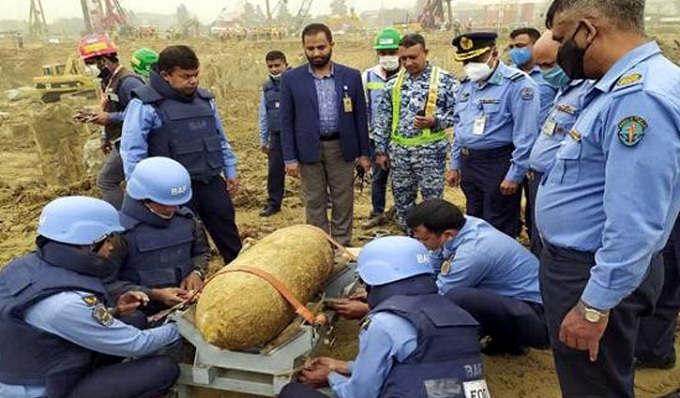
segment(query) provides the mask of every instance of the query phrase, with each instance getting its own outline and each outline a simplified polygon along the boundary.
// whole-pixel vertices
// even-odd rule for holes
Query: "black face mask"
[[[557,58],[557,63],[572,80],[577,80],[586,79],[587,77],[584,70],[584,57],[592,42],[582,49],[578,47],[577,43],[575,41],[575,37],[581,29],[582,24],[580,22],[579,25],[569,41],[562,44],[558,51]]]

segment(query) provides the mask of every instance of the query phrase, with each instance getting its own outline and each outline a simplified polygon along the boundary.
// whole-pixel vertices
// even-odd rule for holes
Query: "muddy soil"
[[[51,116],[44,113],[48,106],[35,102],[9,103],[0,95],[0,265],[32,249],[39,212],[45,203],[61,195],[98,195],[93,174],[87,174],[82,155],[83,147],[90,136],[63,119],[49,122]],[[263,56],[268,50],[280,49],[286,52],[292,65],[302,62],[302,53],[297,40],[248,43],[208,41],[190,41],[202,62],[202,85],[211,88],[215,93],[227,133],[238,156],[242,190],[233,198],[237,208],[237,222],[244,238],[259,238],[283,226],[305,222],[298,181],[288,180],[282,212],[268,219],[260,218],[257,213],[266,203],[266,157],[260,152],[257,125],[259,86],[267,75]],[[533,398],[558,397],[559,393],[551,355],[546,351],[533,351],[521,358],[485,358],[490,389],[495,398]],[[62,61],[73,52],[75,44],[42,47],[29,41],[26,50],[18,52],[0,44],[0,91],[31,84],[31,77],[41,73],[41,65]],[[645,398],[658,397],[680,387],[680,366],[670,371],[642,371],[637,374],[636,395]],[[370,46],[370,38],[338,37],[335,49],[335,60],[363,69],[372,66],[375,61]],[[325,354],[350,360],[357,353],[357,322],[345,321],[338,326],[336,344]],[[429,36],[432,62],[460,75],[460,67],[454,62],[448,36]],[[354,234],[356,245],[361,245],[368,234],[359,227],[370,212],[370,189],[366,185],[361,192],[357,187]],[[136,48],[147,46],[159,50],[171,43],[162,41],[132,42],[118,42],[125,61]],[[96,102],[65,101],[55,107],[52,116],[62,119],[81,106],[96,106]],[[40,145],[56,145],[55,140],[65,140],[60,151],[54,152],[52,162],[41,162]],[[662,43],[665,51],[674,60],[680,59],[680,42],[665,37]],[[243,395],[196,389],[192,396],[200,398],[235,398]],[[457,189],[447,189],[445,197],[460,205],[464,204],[462,193]],[[212,262],[213,270],[222,266],[216,257]],[[395,232],[394,225],[383,228]],[[52,140],[43,141],[45,137],[57,137]],[[67,177],[53,178],[50,174]]]

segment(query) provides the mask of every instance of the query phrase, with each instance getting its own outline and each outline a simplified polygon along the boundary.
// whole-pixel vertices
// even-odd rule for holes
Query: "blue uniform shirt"
[[[134,358],[146,356],[178,341],[181,337],[174,324],[167,324],[157,328],[142,331],[115,319],[110,326],[104,326],[93,317],[93,307],[85,302],[83,298],[92,295],[84,292],[69,291],[54,295],[42,300],[28,309],[25,314],[24,319],[28,324],[36,328],[60,337],[77,345],[93,351],[109,355],[130,358]],[[0,383],[0,398],[33,398],[46,395],[46,391],[44,386],[5,385]]]
[[[264,91],[263,91],[260,98],[260,102],[258,114],[258,124],[260,132],[260,145],[265,148],[269,142],[269,132],[267,111],[266,104],[266,100]]]
[[[466,223],[456,237],[446,242],[441,252],[433,256],[432,261],[434,267],[440,271],[436,281],[442,295],[455,288],[464,287],[481,289],[496,293],[502,296],[538,303],[542,303],[539,287],[538,272],[539,264],[538,259],[518,242],[501,232],[485,221],[471,216],[466,216]]]
[[[512,154],[511,166],[505,178],[516,183],[522,182],[528,169],[529,155],[539,130],[540,100],[538,85],[523,72],[507,66],[501,62],[487,82],[481,85],[468,79],[463,81],[456,97],[454,116],[454,125],[455,137],[451,152],[451,170],[460,170],[461,160],[461,151],[463,147],[479,150],[498,148],[512,144],[515,148]]]
[[[550,111],[530,154],[530,168],[535,171],[542,173],[549,169],[555,161],[556,153],[570,130],[573,126],[582,109],[582,99],[592,86],[592,81],[580,80],[572,82],[560,92],[555,100],[555,104]]]
[[[541,126],[544,123],[550,111],[554,104],[558,92],[557,88],[546,81],[542,75],[540,67],[539,68],[536,64],[529,73],[530,77],[537,83],[540,95],[540,115],[539,122]]]
[[[160,128],[162,124],[161,119],[151,104],[143,104],[140,100],[135,98],[131,101],[126,110],[124,123],[123,124],[121,146],[120,151],[123,163],[126,179],[128,179],[139,162],[148,157],[148,148],[147,139],[149,134],[152,129]],[[237,176],[236,165],[236,157],[228,141],[214,100],[211,100],[211,106],[214,111],[214,115],[220,139],[225,165],[224,175],[230,178],[234,178]]]
[[[335,396],[339,398],[379,398],[382,387],[395,362],[400,362],[406,359],[417,347],[417,330],[411,322],[395,314],[382,312],[371,315],[370,323],[367,328],[362,328],[359,337],[359,354],[355,361],[350,363],[351,377],[347,377],[334,372],[329,375],[329,383]]]
[[[665,58],[656,43],[651,42],[640,46],[623,57],[597,82],[584,98],[584,109],[557,155],[557,159],[539,187],[536,209],[536,222],[543,239],[554,246],[595,253],[595,264],[582,296],[583,301],[596,308],[607,310],[614,307],[637,288],[646,274],[652,255],[662,249],[669,236],[680,207],[680,69]]]
[[[339,121],[337,97],[335,82],[332,65],[330,74],[321,78],[315,73],[309,64],[309,73],[313,76],[315,85],[318,103],[320,135],[329,135],[339,132]]]

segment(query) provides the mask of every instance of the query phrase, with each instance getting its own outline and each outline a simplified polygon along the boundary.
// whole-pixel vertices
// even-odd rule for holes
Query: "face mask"
[[[570,84],[571,80],[560,66],[555,66],[555,67],[541,71],[543,77],[547,82],[555,87],[559,88],[563,88]]]
[[[89,75],[90,76],[97,77],[99,76],[101,72],[99,68],[96,65],[92,64],[86,64],[85,67],[85,74]]]
[[[527,48],[515,48],[510,51],[510,57],[512,61],[516,66],[520,67],[528,64],[532,59],[532,53],[531,49]]]
[[[271,79],[277,81],[281,79],[282,74],[280,73],[275,75],[270,73],[269,76]]]
[[[489,78],[493,72],[493,70],[485,61],[480,63],[470,63],[464,66],[465,73],[473,82],[477,82],[485,80]]]
[[[592,42],[582,49],[578,47],[577,43],[575,41],[575,37],[581,29],[581,24],[580,24],[569,41],[562,44],[558,51],[557,58],[557,62],[569,78],[576,80],[586,79],[587,77],[584,70],[584,57]]]
[[[391,72],[396,70],[399,69],[400,65],[399,58],[398,56],[381,56],[383,57],[379,57],[379,65],[385,70]]]

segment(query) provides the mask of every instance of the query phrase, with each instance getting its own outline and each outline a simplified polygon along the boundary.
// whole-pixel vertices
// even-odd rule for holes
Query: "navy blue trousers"
[[[526,186],[527,186],[526,194],[527,194],[526,200],[525,221],[527,225],[527,228],[530,239],[530,251],[539,258],[542,250],[542,244],[538,230],[536,226],[535,209],[535,205],[539,186],[543,177],[543,173],[530,170],[527,176]]]
[[[520,229],[521,187],[515,194],[507,196],[501,194],[500,187],[510,167],[513,148],[511,145],[506,147],[489,150],[482,150],[478,151],[463,149],[461,168],[461,186],[467,202],[467,214],[485,220],[502,232],[514,238],[519,235]]]
[[[517,348],[527,346],[542,349],[549,347],[548,335],[542,306],[537,303],[527,302],[503,296],[486,290],[471,288],[454,288],[444,296],[473,316],[480,324],[480,337],[490,336],[494,343],[506,348]]]
[[[387,187],[389,175],[389,170],[382,170],[375,162],[375,150],[373,141],[371,141],[371,156],[373,161],[372,170],[371,193],[372,215],[379,215],[384,213],[386,209],[386,201]]]
[[[147,357],[123,363],[119,363],[98,367],[94,369],[80,369],[67,371],[49,376],[47,380],[47,398],[155,398],[161,396],[171,388],[179,376],[180,370],[175,360],[167,356],[160,355]]]
[[[225,264],[230,263],[237,256],[241,249],[242,244],[235,221],[235,210],[229,193],[227,190],[226,183],[221,176],[215,176],[206,181],[192,181],[193,198],[188,206],[200,217],[217,248],[224,260]]]
[[[270,132],[268,151],[268,172],[267,181],[268,205],[274,208],[279,209],[281,206],[284,195],[285,183],[285,165],[283,157],[280,132]]]
[[[325,395],[313,388],[304,384],[294,382],[285,386],[281,391],[278,396],[278,398],[329,398]]]
[[[641,318],[651,314],[655,303],[659,296],[663,280],[663,266],[660,255],[654,255],[647,276],[636,290],[610,311],[609,322],[600,344],[599,356],[595,362],[590,361],[588,352],[570,348],[559,341],[559,333],[562,322],[568,312],[577,304],[590,277],[590,271],[595,263],[594,254],[559,248],[544,243],[545,245],[541,256],[540,283],[549,334],[561,390],[564,398],[634,398],[634,352],[637,333]]]
[[[669,241],[663,251],[664,273],[664,282],[660,297],[656,304],[654,313],[641,321],[635,352],[636,357],[643,361],[666,360],[675,356],[674,342],[678,315],[680,309],[680,218],[675,224]]]

